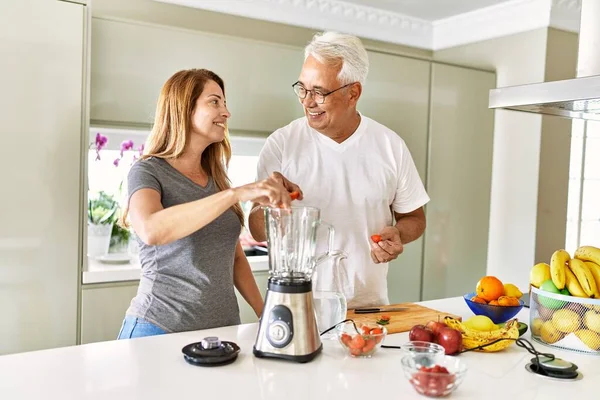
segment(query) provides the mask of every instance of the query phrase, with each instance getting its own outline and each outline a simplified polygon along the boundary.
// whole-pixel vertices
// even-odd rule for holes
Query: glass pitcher
[[[295,280],[310,281],[315,267],[328,258],[333,251],[334,227],[320,220],[320,209],[312,207],[294,207],[286,208],[264,207],[265,221],[268,246],[269,266],[270,275],[273,279],[282,281]],[[327,227],[328,231],[328,251],[316,257],[317,230],[320,225]]]
[[[315,313],[319,334],[347,318],[347,302],[343,290],[343,284],[341,280],[341,261],[347,258],[347,253],[337,250],[330,254],[329,262],[325,262],[316,267],[312,282],[313,284],[313,296]],[[336,331],[333,330],[320,337],[323,339],[336,339]]]

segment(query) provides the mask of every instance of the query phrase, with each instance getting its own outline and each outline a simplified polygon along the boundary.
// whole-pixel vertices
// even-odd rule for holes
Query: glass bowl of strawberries
[[[432,360],[426,360],[407,355],[402,358],[401,362],[405,377],[406,377],[418,393],[430,397],[443,397],[448,395],[454,391],[461,383],[467,372],[467,368],[464,362],[457,357],[451,356],[440,356],[432,354]]]
[[[360,358],[370,358],[380,348],[387,334],[386,328],[375,324],[356,324],[350,321],[338,326],[337,335],[339,341],[343,348],[350,356]]]

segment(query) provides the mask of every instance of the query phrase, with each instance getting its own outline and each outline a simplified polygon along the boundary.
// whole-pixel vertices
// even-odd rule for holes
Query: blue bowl
[[[523,301],[519,300],[520,304],[519,306],[500,306],[484,304],[471,301],[470,299],[477,294],[473,292],[465,295],[463,297],[468,306],[475,315],[484,315],[488,317],[496,324],[503,323],[511,319],[520,312],[524,305]]]

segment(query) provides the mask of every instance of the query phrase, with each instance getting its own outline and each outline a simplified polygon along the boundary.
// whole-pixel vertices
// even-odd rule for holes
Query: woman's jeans
[[[157,335],[166,334],[167,332],[155,325],[141,318],[126,316],[124,320],[120,331],[117,338],[118,340],[123,339],[128,339],[148,336],[152,336]]]

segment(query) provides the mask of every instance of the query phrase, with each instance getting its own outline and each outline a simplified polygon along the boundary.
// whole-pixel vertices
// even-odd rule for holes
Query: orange
[[[473,296],[470,300],[477,303],[486,304],[488,303],[483,299],[477,296]]]
[[[489,302],[488,305],[500,306],[499,305],[499,304],[497,300],[493,300]]]
[[[517,298],[508,296],[500,296],[498,300],[498,304],[501,306],[519,306],[520,304],[519,300]]]
[[[481,298],[489,302],[495,300],[504,295],[504,286],[502,282],[497,278],[493,276],[486,276],[481,278],[477,285],[476,290],[476,295]]]

